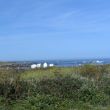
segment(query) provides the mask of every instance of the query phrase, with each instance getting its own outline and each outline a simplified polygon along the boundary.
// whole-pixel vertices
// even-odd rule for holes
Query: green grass
[[[17,73],[16,72],[15,70],[0,70],[0,110],[110,110],[110,66],[108,65],[103,66],[85,65],[86,66],[78,67],[70,67],[62,68],[64,67],[58,68],[58,67],[43,69],[28,70],[23,72],[22,71]]]
[[[75,72],[75,68],[70,68],[72,67],[68,68],[59,68],[55,67],[53,68],[43,69],[39,69],[26,71],[23,73],[21,77],[24,79],[29,79],[34,78],[40,80],[38,79],[47,78],[53,78],[57,75],[61,75],[65,76],[65,75],[74,73]]]

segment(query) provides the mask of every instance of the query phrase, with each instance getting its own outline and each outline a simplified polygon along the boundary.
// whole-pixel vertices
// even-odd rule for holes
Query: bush
[[[86,65],[81,67],[77,67],[77,68],[80,73],[78,77],[75,77],[73,73],[71,74],[61,75],[64,74],[59,72],[62,70],[53,70],[54,74],[55,74],[54,77],[49,78],[51,77],[41,78],[40,80],[36,80],[36,78],[31,78],[27,80],[21,79],[21,78],[20,74],[17,74],[5,72],[2,71],[0,75],[1,75],[2,79],[4,77],[5,79],[0,80],[0,109],[7,110],[57,110],[61,110],[74,109],[76,105],[76,109],[79,108],[79,110],[87,110],[87,108],[91,110],[93,108],[89,105],[95,106],[100,105],[104,106],[110,104],[110,77],[103,73],[105,73],[106,68],[102,66]],[[77,107],[81,105],[82,105],[83,109],[79,107]],[[90,80],[92,79],[97,79],[95,80]],[[46,69],[46,73],[48,72]],[[83,74],[84,78],[82,76]],[[88,103],[87,104],[87,105],[84,104]],[[40,74],[43,72],[39,73]]]
[[[98,66],[94,65],[83,65],[85,66],[81,66],[80,69],[79,73],[83,76],[90,78],[95,78],[93,79],[99,80],[102,76],[105,70],[105,68],[104,70],[101,66],[97,65]]]
[[[98,82],[99,90],[100,90],[106,94],[110,96],[110,78],[108,77],[104,77]]]
[[[71,78],[69,75],[68,77],[60,78],[56,79],[58,78],[52,79],[48,79],[40,81],[37,85],[37,90],[35,90],[39,93],[44,94],[52,94],[50,95],[56,96],[62,98],[74,98],[74,100],[77,100],[78,96],[79,95],[77,95],[80,88],[82,84],[82,83],[79,79]]]

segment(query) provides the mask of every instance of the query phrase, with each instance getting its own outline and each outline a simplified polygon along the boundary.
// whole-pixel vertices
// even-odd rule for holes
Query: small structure
[[[103,61],[101,61],[97,60],[96,63],[99,64],[103,63]]]
[[[49,65],[45,62],[43,65],[43,68],[47,68],[48,66]]]
[[[54,67],[54,64],[49,64],[49,67]]]
[[[37,67],[35,68],[41,68],[41,63],[36,65]]]
[[[37,68],[37,65],[36,64],[32,64],[31,67],[31,69],[33,69]]]

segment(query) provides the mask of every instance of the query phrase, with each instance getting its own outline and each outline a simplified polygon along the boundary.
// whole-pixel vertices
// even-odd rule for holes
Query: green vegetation
[[[83,65],[85,66],[77,67],[59,68],[57,67],[45,69],[39,69],[23,71],[9,70],[0,70],[0,110],[110,110],[110,65],[105,65],[101,66],[97,65]]]

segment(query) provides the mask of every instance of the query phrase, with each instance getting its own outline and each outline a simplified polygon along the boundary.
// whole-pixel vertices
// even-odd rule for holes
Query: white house
[[[37,68],[37,65],[36,64],[32,64],[31,67],[31,69],[33,69]]]
[[[37,64],[37,68],[41,68],[41,63],[39,64]]]
[[[43,65],[43,68],[47,68],[48,66],[49,65],[45,62]]]
[[[54,67],[54,64],[49,64],[49,67]]]

